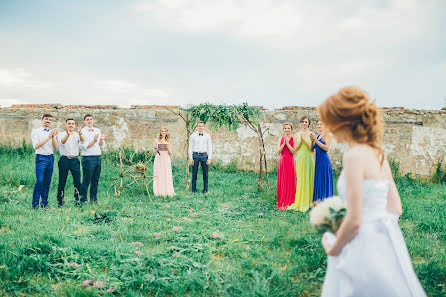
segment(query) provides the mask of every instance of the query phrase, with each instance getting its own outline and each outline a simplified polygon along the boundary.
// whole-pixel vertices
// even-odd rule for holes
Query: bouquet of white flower
[[[324,200],[313,207],[310,213],[310,222],[318,231],[325,232],[327,231],[336,232],[346,214],[346,209],[343,201],[339,196],[334,196]]]

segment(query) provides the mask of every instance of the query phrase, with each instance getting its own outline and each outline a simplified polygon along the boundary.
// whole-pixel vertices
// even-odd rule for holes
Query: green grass
[[[148,196],[142,196],[138,187],[126,189],[120,198],[115,198],[110,187],[112,178],[118,173],[110,155],[104,160],[97,205],[88,205],[80,209],[73,206],[71,176],[68,181],[66,204],[61,210],[56,208],[57,169],[54,170],[49,201],[53,208],[47,211],[31,209],[32,190],[35,180],[33,154],[25,148],[13,149],[2,147],[0,153],[0,294],[8,296],[36,295],[45,296],[179,296],[319,296],[326,265],[326,258],[320,243],[320,235],[314,232],[308,222],[308,213],[282,212],[275,209],[275,174],[270,175],[270,186],[262,191],[257,191],[257,174],[236,171],[219,165],[210,169],[210,195],[193,194],[184,190],[184,168],[174,161],[174,185],[178,195],[173,198],[155,198],[150,202]],[[400,221],[415,269],[428,295],[439,296],[446,294],[446,243],[445,226],[446,190],[444,184],[427,184],[401,177],[397,182],[403,202],[404,213]],[[104,281],[104,289],[82,286],[82,282],[88,279]],[[77,269],[69,266],[69,261],[81,264]],[[104,292],[110,286],[114,287],[114,293]],[[21,192],[16,191],[20,184],[26,185]],[[172,230],[175,225],[182,228],[178,233]],[[134,246],[131,242],[141,242],[144,246]],[[162,233],[158,239],[154,232]],[[218,238],[211,237],[217,231]]]

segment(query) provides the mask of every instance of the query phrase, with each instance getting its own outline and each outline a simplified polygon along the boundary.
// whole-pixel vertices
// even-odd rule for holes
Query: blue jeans
[[[41,199],[41,203],[43,207],[48,206],[48,195],[53,171],[54,159],[54,155],[41,155],[37,154],[35,159],[36,169],[36,183],[34,188],[33,195],[32,207],[36,209],[39,205],[40,197]]]

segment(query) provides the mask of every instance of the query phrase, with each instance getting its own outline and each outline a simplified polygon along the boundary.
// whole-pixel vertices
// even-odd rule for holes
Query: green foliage
[[[217,160],[212,163],[212,168],[223,172],[237,172],[239,171],[237,162],[234,160],[233,160],[228,164],[223,164],[221,161]]]
[[[136,151],[131,148],[123,148],[109,151],[103,154],[103,159],[104,159],[112,163],[118,163],[120,160],[119,156],[121,152],[123,159],[124,165],[134,165],[140,163],[153,162],[155,156],[153,150],[141,151]]]
[[[14,157],[19,157],[29,155],[34,153],[34,150],[31,144],[26,143],[25,138],[23,138],[22,141],[21,146],[18,147],[10,144],[2,145],[0,147],[0,155]]]
[[[95,212],[95,213],[92,220],[95,223],[109,223],[115,220],[117,215],[118,214],[114,211],[104,211],[100,212]]]
[[[444,157],[440,157],[438,161],[435,173],[434,174],[432,177],[432,181],[438,183],[446,183],[446,172],[443,168],[443,165]]]
[[[215,105],[208,103],[201,103],[203,104],[189,106],[186,110],[192,120],[191,123],[191,127],[195,127],[197,121],[200,120],[205,123],[209,123],[211,129],[217,130],[221,127],[225,127],[229,130],[233,130],[237,129],[240,123],[236,107],[232,105]]]
[[[254,125],[258,124],[262,115],[262,111],[258,108],[251,106],[249,106],[247,102],[245,102],[236,107],[242,118],[246,121],[251,121]]]
[[[87,205],[81,208],[74,207],[72,180],[68,178],[64,208],[56,209],[57,165],[54,171],[50,191],[49,203],[53,208],[47,211],[31,209],[31,200],[34,183],[34,157],[32,153],[13,158],[8,154],[0,154],[0,193],[8,192],[6,201],[0,203],[0,295],[5,296],[205,296],[319,296],[326,268],[326,257],[320,242],[320,236],[309,224],[308,213],[277,211],[276,206],[276,188],[273,182],[262,191],[257,191],[256,174],[214,167],[210,169],[210,192],[207,196],[184,191],[184,168],[179,169],[174,165],[174,183],[177,194],[174,198],[155,197],[152,202],[138,190],[126,192],[118,199],[106,191],[116,171],[110,159],[104,158],[99,189],[98,204]],[[446,292],[445,284],[446,266],[445,202],[446,190],[443,184],[427,184],[411,179],[399,178],[395,180],[402,199],[403,211],[400,223],[416,273],[429,296],[444,296]],[[87,279],[104,281],[104,289],[81,285]],[[18,181],[24,181],[25,188],[19,192],[15,191]],[[112,285],[116,292],[107,295],[105,290]],[[177,233],[171,229],[175,226],[183,228]],[[270,180],[275,180],[276,176],[273,172]],[[213,232],[217,232],[217,238],[213,238]],[[72,262],[80,265],[77,269]],[[202,186],[198,179],[198,189]]]
[[[194,128],[198,120],[205,122],[210,124],[210,129],[217,130],[221,127],[225,127],[229,130],[236,130],[242,121],[250,121],[254,124],[257,125],[262,114],[262,111],[258,108],[250,106],[245,102],[239,105],[216,105],[208,103],[204,103],[197,105],[191,105],[187,107],[186,112],[191,120],[190,125],[190,129]]]
[[[342,160],[338,163],[340,164],[333,164],[333,176],[338,178],[341,173],[343,169],[343,164]]]
[[[392,175],[395,178],[401,177],[400,168],[400,161],[396,159],[390,158],[388,158],[389,165],[391,169]]]

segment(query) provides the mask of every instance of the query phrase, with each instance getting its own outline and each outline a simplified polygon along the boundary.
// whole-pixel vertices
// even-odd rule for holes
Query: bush
[[[389,165],[391,169],[392,175],[394,178],[398,178],[401,177],[400,168],[400,161],[398,159],[388,158]]]
[[[211,166],[212,166],[216,169],[221,170],[227,172],[236,172],[238,169],[238,165],[236,161],[235,160],[231,160],[231,162],[227,164],[224,164],[219,160],[215,161],[213,161]]]
[[[134,165],[140,163],[145,163],[147,162],[152,163],[154,159],[155,155],[154,155],[153,151],[149,150],[145,151],[136,151],[132,148],[120,148],[120,149],[109,151],[104,152],[103,155],[104,160],[113,163],[120,163],[120,153],[122,154],[124,165]]]
[[[0,146],[0,155],[5,155],[10,157],[25,156],[30,155],[34,153],[34,149],[31,144],[27,143],[23,137],[21,145],[17,147],[11,144],[5,144]]]
[[[432,181],[438,183],[445,183],[446,181],[446,172],[443,168],[443,163],[444,157],[440,157],[438,161],[435,173],[434,174],[432,177]]]

